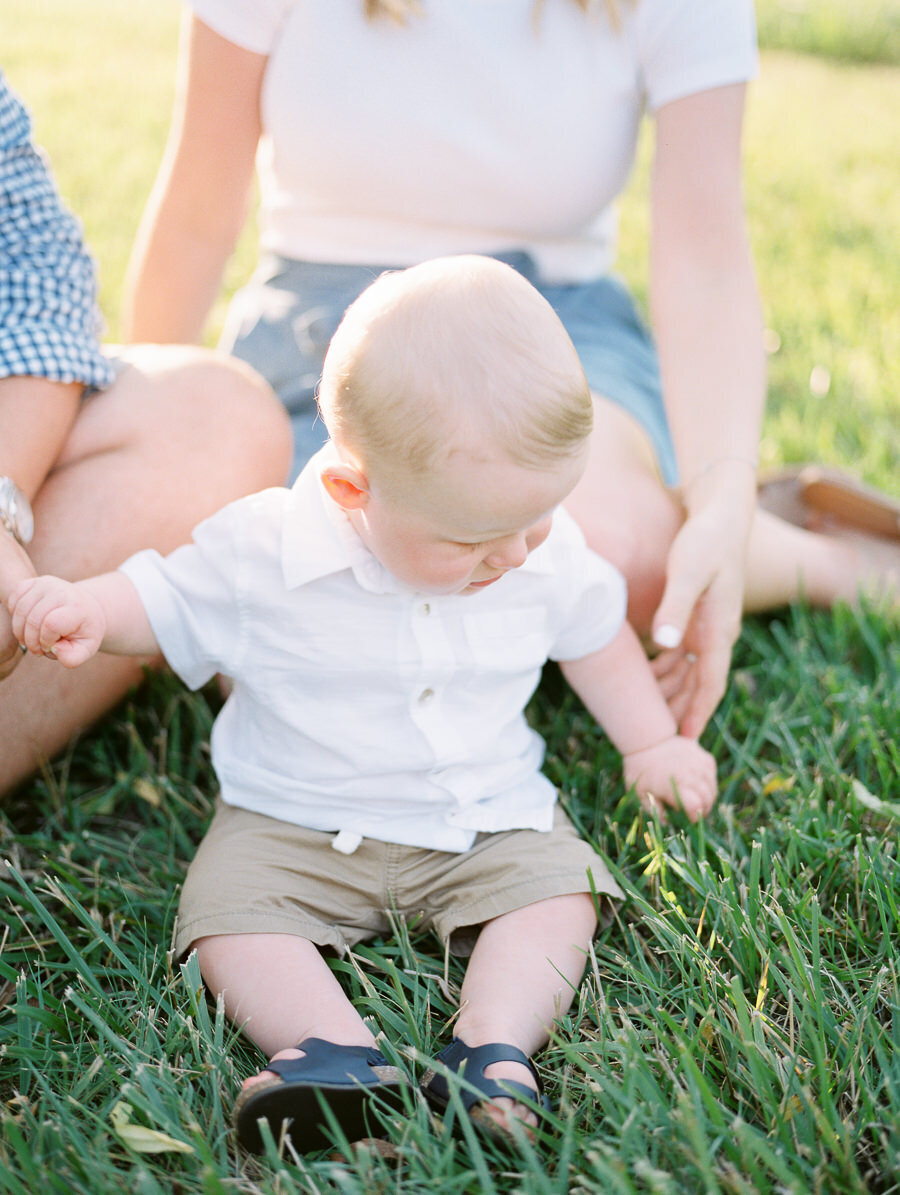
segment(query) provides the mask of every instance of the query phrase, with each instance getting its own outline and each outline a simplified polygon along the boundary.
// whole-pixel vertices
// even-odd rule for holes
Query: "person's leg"
[[[194,942],[203,979],[211,992],[222,995],[226,1015],[260,1048],[269,1060],[303,1056],[297,1046],[311,1036],[340,1045],[372,1046],[375,1038],[344,992],[316,945],[301,937],[290,934],[254,933],[210,936]],[[245,1088],[272,1075],[266,1070],[244,1082]]]
[[[405,1080],[379,1051],[372,1033],[358,1014],[313,942],[293,933],[242,933],[206,936],[193,943],[207,988],[221,996],[227,1016],[269,1056],[267,1066],[244,1082],[234,1108],[234,1121],[239,1141],[254,1153],[264,1148],[259,1121],[266,1121],[276,1141],[288,1132],[295,1148],[302,1152],[334,1144],[332,1119],[351,1142],[382,1133],[382,1112],[397,1105]]]
[[[684,518],[676,495],[664,487],[658,475],[649,441],[636,421],[607,400],[597,398],[590,456],[586,473],[565,504],[586,535],[589,544],[619,568],[629,585],[629,619],[640,634],[646,635],[663,590],[665,563],[671,543]],[[872,592],[884,583],[900,589],[900,543],[803,530],[760,509],[753,522],[748,550],[744,608],[747,613],[777,608],[802,598],[817,606],[829,607],[837,600],[855,601],[861,589]]]
[[[614,403],[595,396],[595,421],[586,473],[564,504],[583,531],[589,545],[618,568],[628,584],[628,617],[639,634],[646,635],[663,591],[665,562],[672,542],[684,518],[675,495],[664,486],[657,471],[651,444],[637,422]]]
[[[542,900],[491,920],[483,926],[470,959],[461,991],[461,1009],[453,1033],[470,1047],[500,1042],[515,1046],[530,1056],[547,1041],[554,1022],[568,1010],[583,974],[590,943],[596,928],[595,904],[591,893],[577,893]],[[483,1110],[502,1127],[508,1125],[510,1115],[533,1124],[534,1113],[510,1099],[486,1104]],[[533,1079],[527,1068],[515,1062],[497,1062],[486,1068],[484,1077],[495,1080],[511,1080],[533,1088]]]
[[[113,569],[134,551],[150,546],[165,553],[187,540],[194,525],[231,500],[270,485],[283,484],[291,452],[286,417],[267,385],[245,366],[204,350],[179,346],[148,346],[122,350],[128,364],[112,388],[85,401],[64,451],[34,502],[36,530],[29,552],[37,570],[76,579]],[[10,790],[66,745],[70,738],[112,706],[142,675],[139,661],[101,656],[71,673],[50,661],[28,656],[3,683],[0,704],[0,793]]]
[[[861,593],[873,598],[892,594],[894,601],[900,593],[900,541],[839,529],[817,533],[797,527],[758,507],[752,527],[748,549],[744,611],[748,613],[770,610],[802,598],[814,606],[828,608],[837,601],[856,602]]]

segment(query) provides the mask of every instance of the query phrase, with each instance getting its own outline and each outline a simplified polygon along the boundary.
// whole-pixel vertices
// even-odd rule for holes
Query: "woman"
[[[261,263],[254,279],[234,303],[225,344],[262,370],[293,410],[297,468],[319,442],[312,398],[324,347],[344,308],[379,270],[453,252],[493,253],[518,266],[553,302],[581,354],[597,406],[589,473],[568,504],[596,549],[619,566],[629,583],[629,618],[660,650],[654,667],[685,734],[699,735],[721,696],[742,612],[782,605],[802,593],[816,605],[854,597],[872,572],[891,572],[900,556],[891,546],[875,562],[855,541],[807,532],[756,508],[756,456],[765,387],[761,316],[744,222],[740,172],[740,146],[745,84],[757,68],[751,0],[644,0],[618,4],[576,0],[428,0],[421,4],[390,0],[193,0],[184,27],[178,95],[169,146],[132,262],[128,322],[131,337],[188,342],[198,337],[246,213],[257,152],[261,171]],[[623,287],[609,275],[614,253],[613,205],[628,176],[643,111],[655,118],[650,301],[655,350]]]

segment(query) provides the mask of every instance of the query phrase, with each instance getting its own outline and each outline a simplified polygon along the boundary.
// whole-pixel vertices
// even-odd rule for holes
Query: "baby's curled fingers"
[[[39,640],[39,626],[31,616],[38,599],[38,594],[34,587],[36,579],[32,578],[24,582],[14,590],[7,600],[7,604],[10,616],[12,633],[23,650],[37,652]]]
[[[58,578],[42,577],[25,581],[10,597],[13,633],[24,648],[33,654],[57,657],[61,653],[71,657],[69,638],[89,638],[91,631],[85,610],[75,586]],[[76,661],[64,661],[70,666],[83,661],[84,653],[79,649]]]
[[[696,822],[699,817],[706,817],[711,811],[715,802],[716,792],[715,787],[702,784],[691,784],[678,791],[679,801],[688,817],[692,822]]]
[[[625,781],[634,785],[643,805],[661,815],[660,803],[682,809],[693,822],[710,812],[717,796],[716,767],[713,757],[694,740],[678,735],[655,746],[632,753],[625,757]]]
[[[674,782],[666,794],[667,802],[672,808],[680,810],[686,815],[691,822],[696,822],[700,816],[706,816],[712,807],[712,802],[707,791],[691,783],[678,784]]]

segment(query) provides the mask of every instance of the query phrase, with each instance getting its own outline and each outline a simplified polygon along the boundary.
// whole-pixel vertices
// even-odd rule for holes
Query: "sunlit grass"
[[[900,3],[896,0],[756,0],[757,23],[762,44],[770,48],[787,48],[849,61],[900,65]]]
[[[629,897],[598,939],[578,999],[539,1062],[558,1110],[546,1135],[513,1156],[475,1138],[453,1138],[417,1104],[390,1134],[397,1156],[251,1160],[237,1150],[228,1123],[238,1082],[261,1061],[203,998],[195,963],[175,967],[169,953],[178,884],[210,812],[214,789],[207,744],[218,693],[186,694],[173,680],[158,678],[2,809],[0,828],[0,1190],[94,1195],[253,1192],[521,1192],[550,1195],[900,1192],[900,991],[898,985],[900,774],[896,713],[900,668],[897,621],[874,612],[815,614],[799,609],[748,624],[739,643],[731,686],[705,740],[719,760],[722,796],[708,825],[654,824],[623,794],[616,756],[554,672],[548,673],[531,713],[548,742],[547,770],[584,835],[604,849]],[[774,351],[765,461],[822,457],[860,466],[873,481],[894,486],[898,457],[896,377],[900,285],[897,126],[899,70],[767,51],[747,109],[748,206]],[[127,251],[159,159],[168,119],[179,6],[174,0],[5,0],[0,12],[3,65],[35,110],[37,130],[101,263],[104,309],[114,335]],[[396,937],[364,947],[337,967],[343,983],[395,1047],[426,1054],[443,1044],[462,975],[433,942],[399,927]],[[761,28],[771,40],[777,20],[794,21],[793,50],[828,11],[842,10],[844,59],[859,58],[858,38],[877,0],[859,6],[760,4]],[[645,154],[624,210],[622,270],[643,294]],[[247,239],[229,286],[246,273],[253,253]],[[421,1063],[408,1052],[398,1059],[417,1078]],[[138,1152],[142,1128],[161,1152]]]

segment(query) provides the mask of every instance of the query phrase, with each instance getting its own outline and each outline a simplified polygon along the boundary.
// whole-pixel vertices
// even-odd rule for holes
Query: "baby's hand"
[[[625,784],[629,788],[634,786],[643,806],[650,809],[658,808],[660,802],[676,808],[682,808],[692,821],[709,813],[717,797],[716,765],[713,757],[694,740],[676,735],[653,746],[623,756]]]
[[[68,668],[78,667],[97,653],[106,630],[106,620],[102,608],[94,596],[72,583],[50,576],[27,579],[15,589],[8,600],[13,632],[17,639],[30,653],[53,657]]]

